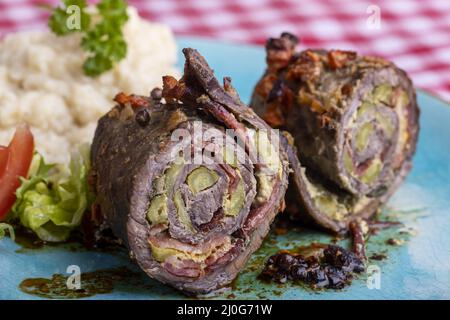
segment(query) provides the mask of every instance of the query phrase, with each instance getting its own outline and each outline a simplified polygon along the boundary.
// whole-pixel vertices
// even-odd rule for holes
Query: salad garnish
[[[53,164],[46,164],[43,158],[39,153],[35,152],[28,179],[22,178],[22,185],[16,190],[17,199],[12,209],[13,217],[19,220],[22,225],[32,230],[42,240],[52,242],[61,242],[67,240],[72,230],[80,226],[83,215],[93,201],[93,194],[89,191],[87,179],[89,168],[89,146],[83,146],[80,151],[73,154],[69,165]]]
[[[33,157],[34,145],[34,138],[27,124],[23,124],[18,126],[14,135],[8,147],[0,147],[0,221],[5,220],[16,199],[15,192],[21,183],[19,177],[26,177]]]
[[[14,234],[13,226],[19,224],[31,230],[42,240],[50,242],[61,242],[66,241],[73,230],[80,226],[84,214],[94,201],[94,194],[89,190],[87,179],[90,167],[90,149],[89,145],[83,145],[73,154],[69,165],[57,164],[46,164],[42,155],[34,150],[34,138],[28,126],[24,124],[18,126],[11,142],[8,147],[0,146],[0,222],[0,239],[5,236],[6,229],[13,240]]]

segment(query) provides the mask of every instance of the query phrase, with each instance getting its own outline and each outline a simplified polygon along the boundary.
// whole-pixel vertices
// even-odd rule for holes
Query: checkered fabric
[[[151,20],[168,24],[177,35],[185,35],[206,37],[216,40],[225,40],[262,45],[268,37],[278,36],[281,31],[289,31],[301,37],[303,48],[310,47],[335,48],[357,51],[362,54],[369,54],[382,56],[391,60],[410,74],[416,86],[432,92],[450,101],[450,0],[250,0],[129,0],[129,4],[136,6],[142,16]],[[37,0],[0,0],[0,35],[13,31],[27,29],[44,28],[48,14],[36,5],[43,3],[55,4],[59,1]]]

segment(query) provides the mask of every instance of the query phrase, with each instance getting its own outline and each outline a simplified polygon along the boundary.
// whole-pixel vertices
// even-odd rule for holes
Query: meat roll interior
[[[252,100],[251,107],[272,126],[285,129],[291,133],[294,139],[291,143],[296,149],[290,159],[294,172],[292,179],[298,190],[294,191],[302,207],[298,213],[311,217],[322,226],[336,232],[345,230],[349,221],[357,216],[368,217],[376,211],[380,204],[386,201],[411,168],[411,161],[417,141],[419,112],[414,89],[408,76],[393,64],[381,58],[359,56],[354,52],[334,50],[308,50],[296,52],[297,39],[292,35],[285,33],[279,38],[269,40],[266,47],[268,68],[266,72],[255,88]]]
[[[287,155],[279,149],[277,134],[249,108],[242,104],[227,78],[221,87],[203,57],[195,49],[183,49],[186,59],[184,77],[178,81],[171,77],[164,77],[163,91],[153,90],[151,97],[120,94],[115,98],[119,104],[99,121],[92,149],[93,169],[98,205],[107,224],[128,246],[132,256],[149,276],[187,292],[205,293],[230,283],[244,266],[249,257],[261,244],[275,215],[283,208],[288,172]]]

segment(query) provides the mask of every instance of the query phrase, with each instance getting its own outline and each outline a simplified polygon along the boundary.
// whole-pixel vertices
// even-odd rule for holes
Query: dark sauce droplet
[[[142,281],[139,273],[132,271],[125,267],[120,267],[116,268],[100,270],[81,274],[81,289],[69,289],[67,285],[67,277],[61,274],[55,274],[50,278],[32,278],[23,280],[18,287],[23,291],[28,294],[49,299],[75,299],[89,297],[99,294],[105,294],[113,292],[115,286],[123,284],[131,284],[138,286]]]
[[[144,127],[148,125],[150,121],[150,115],[147,109],[143,109],[137,112],[135,118],[137,123],[142,127]]]
[[[270,257],[259,277],[261,280],[268,281],[272,280],[279,283],[284,283],[289,280],[298,281],[305,283],[316,289],[326,288],[329,289],[341,289],[350,284],[353,277],[353,273],[360,273],[364,271],[364,263],[354,253],[335,245],[323,245],[313,244],[310,248],[306,247],[302,248],[301,253],[291,252],[284,250]]]

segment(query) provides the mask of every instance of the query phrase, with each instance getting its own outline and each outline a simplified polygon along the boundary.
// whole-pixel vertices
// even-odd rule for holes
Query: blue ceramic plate
[[[375,273],[358,276],[351,286],[341,291],[327,291],[315,292],[307,288],[291,284],[279,286],[258,281],[256,277],[267,257],[281,248],[290,248],[316,241],[330,241],[329,236],[313,231],[292,231],[282,236],[270,235],[262,247],[253,257],[230,290],[209,298],[266,299],[450,299],[450,105],[426,93],[419,91],[418,98],[421,109],[421,129],[417,153],[414,159],[414,167],[407,179],[383,210],[386,218],[399,219],[405,223],[405,228],[388,230],[370,238],[368,246],[368,255],[381,254],[388,258],[383,260],[371,260],[369,268]],[[28,278],[50,278],[55,274],[67,275],[67,268],[72,265],[78,266],[82,272],[81,279],[82,285],[101,285],[102,292],[85,299],[184,299],[183,295],[146,277],[128,258],[122,250],[88,251],[74,244],[45,247],[38,250],[25,249],[6,238],[0,242],[0,299],[39,299],[43,297],[27,293],[30,289],[24,280]],[[252,88],[262,73],[265,65],[263,48],[214,42],[205,40],[184,38],[178,40],[179,47],[195,47],[204,55],[219,77],[230,76],[244,101],[249,101]],[[388,246],[385,241],[390,238],[406,240],[401,246]],[[64,291],[59,295],[49,294],[44,297],[65,297]],[[103,281],[110,274],[114,274],[113,281]],[[91,278],[90,272],[104,270]],[[184,61],[180,53],[180,65]]]

